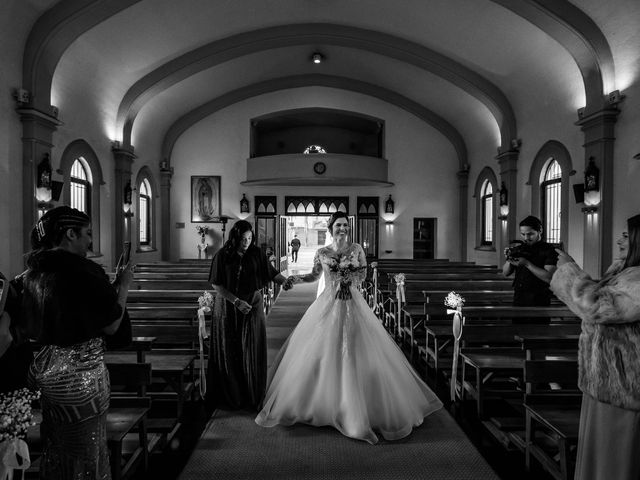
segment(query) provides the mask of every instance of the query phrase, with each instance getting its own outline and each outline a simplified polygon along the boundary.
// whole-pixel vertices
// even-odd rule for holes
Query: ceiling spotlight
[[[323,58],[322,54],[318,53],[314,53],[312,56],[312,60],[314,64],[319,64],[322,62]]]

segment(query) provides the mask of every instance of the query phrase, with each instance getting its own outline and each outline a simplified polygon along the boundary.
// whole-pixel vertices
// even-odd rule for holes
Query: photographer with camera
[[[553,245],[542,240],[542,223],[537,217],[528,216],[519,223],[520,233],[523,241],[517,245],[505,249],[506,262],[503,267],[504,276],[508,276],[515,272],[513,284],[514,294],[513,306],[550,306],[551,294],[549,284],[555,271],[558,257]]]

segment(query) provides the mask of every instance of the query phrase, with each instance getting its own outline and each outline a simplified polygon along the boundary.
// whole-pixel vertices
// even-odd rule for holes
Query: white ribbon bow
[[[458,307],[457,309],[447,309],[447,314],[454,314],[452,325],[454,340],[454,348],[452,364],[452,368],[450,388],[450,397],[452,402],[455,402],[456,398],[457,378],[458,360],[460,349],[460,341],[465,320],[465,319],[462,315],[462,308]]]
[[[208,337],[206,329],[206,322],[205,313],[209,313],[211,311],[210,307],[205,306],[198,309],[197,316],[198,314],[198,332],[199,344],[200,370],[199,374],[200,378],[200,389],[201,399],[205,397],[207,387],[206,384],[206,379],[204,357],[204,342]]]
[[[14,470],[27,470],[31,465],[28,446],[24,440],[15,438],[11,440],[7,440],[0,442],[0,480],[13,480]],[[23,462],[19,463],[17,457],[21,458]]]
[[[405,293],[404,281],[399,281],[401,282],[397,283],[396,294],[398,301],[401,305],[405,303],[406,302]]]

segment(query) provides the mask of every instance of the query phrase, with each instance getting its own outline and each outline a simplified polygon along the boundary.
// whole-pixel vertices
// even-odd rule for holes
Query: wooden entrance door
[[[413,218],[413,259],[431,259],[435,258],[436,242],[436,218]]]

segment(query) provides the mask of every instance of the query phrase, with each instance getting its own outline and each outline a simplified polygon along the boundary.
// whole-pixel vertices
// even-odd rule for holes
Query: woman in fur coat
[[[579,388],[583,391],[575,480],[640,480],[640,214],[627,220],[627,230],[617,242],[620,249],[620,258],[613,263],[600,281],[594,280],[578,266],[570,256],[559,250],[558,268],[550,284],[551,289],[582,321],[582,331],[579,342]]]
[[[111,284],[102,267],[86,258],[91,242],[90,218],[81,211],[62,205],[49,211],[38,222],[31,233],[33,250],[27,257],[27,270],[23,275],[22,308],[28,334],[42,346],[28,369],[30,383],[41,391],[43,452],[40,470],[41,478],[57,480],[81,479],[90,480],[97,479],[106,480],[111,478],[106,433],[106,416],[110,394],[109,376],[104,361],[104,336],[116,334],[122,323],[128,291],[133,275],[128,265],[118,271],[115,283]]]

